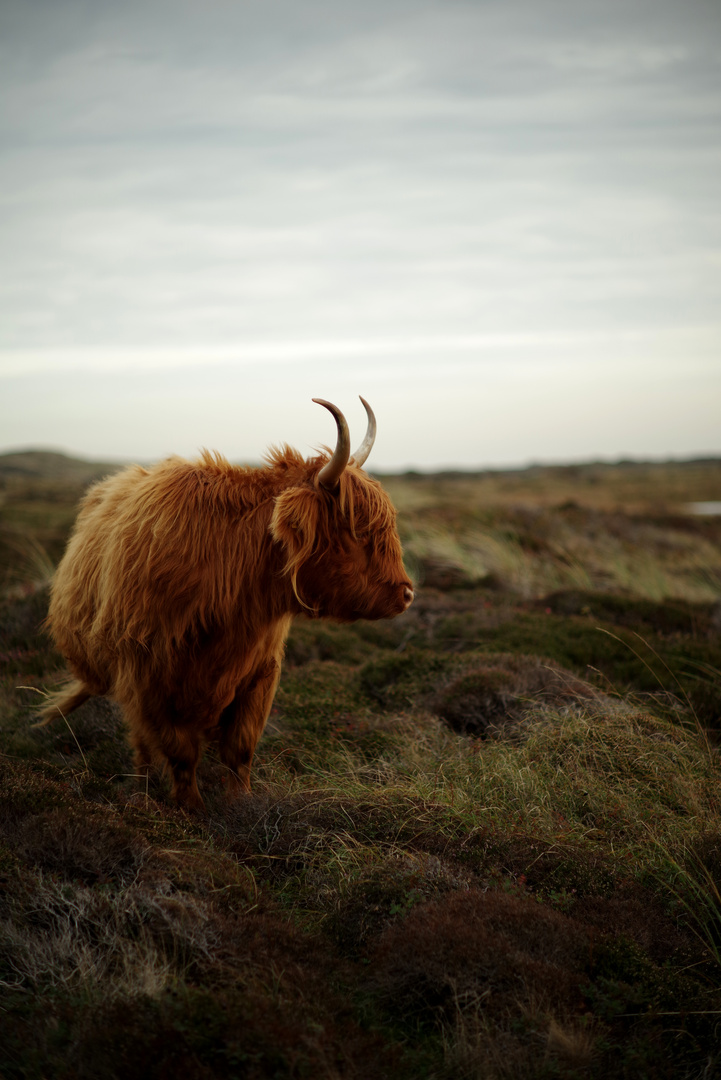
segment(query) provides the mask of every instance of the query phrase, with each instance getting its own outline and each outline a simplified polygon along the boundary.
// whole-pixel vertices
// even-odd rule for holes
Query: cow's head
[[[286,560],[285,571],[290,578],[296,598],[309,614],[346,621],[392,617],[404,611],[413,600],[413,588],[404,567],[394,508],[389,497],[379,484],[362,472],[362,466],[371,450],[375,436],[375,418],[369,405],[361,398],[368,414],[367,434],[358,450],[351,457],[348,427],[342,412],[329,402],[314,398],[333,413],[338,429],[337,447],[329,459],[319,458],[309,463],[307,481],[300,486],[290,487],[277,496],[270,528],[274,539],[283,546]]]

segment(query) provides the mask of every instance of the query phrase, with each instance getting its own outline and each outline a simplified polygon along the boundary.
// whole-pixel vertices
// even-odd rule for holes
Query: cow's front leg
[[[234,698],[221,715],[219,723],[219,754],[222,761],[230,770],[228,785],[228,797],[232,799],[242,793],[250,793],[250,772],[254,752],[267,720],[280,676],[280,663],[276,660],[270,660],[254,673],[251,679],[238,688]]]

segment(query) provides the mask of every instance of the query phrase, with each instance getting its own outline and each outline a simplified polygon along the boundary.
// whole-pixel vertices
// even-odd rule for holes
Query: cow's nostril
[[[403,594],[404,600],[407,606],[410,605],[414,598],[414,593],[412,589],[405,586]]]

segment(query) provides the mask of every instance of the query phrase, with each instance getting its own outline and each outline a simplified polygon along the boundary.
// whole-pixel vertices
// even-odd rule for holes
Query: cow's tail
[[[71,679],[56,691],[46,697],[42,706],[37,712],[38,720],[34,727],[44,726],[60,716],[64,717],[81,705],[92,696],[92,692],[82,680]]]

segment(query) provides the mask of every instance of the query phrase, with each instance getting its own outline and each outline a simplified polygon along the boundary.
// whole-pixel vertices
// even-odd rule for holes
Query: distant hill
[[[446,484],[480,482],[507,488],[518,496],[521,487],[537,491],[539,487],[571,485],[575,488],[606,487],[610,484],[637,487],[639,496],[644,492],[649,496],[654,488],[663,489],[668,501],[681,504],[695,500],[718,499],[721,494],[721,457],[700,456],[696,458],[659,461],[627,460],[545,464],[533,462],[525,466],[462,468],[441,468],[436,471],[419,471],[414,469],[392,472],[371,470],[373,474],[386,481],[405,482],[422,486],[432,482]],[[0,454],[0,485],[28,481],[34,485],[40,482],[83,487],[122,468],[127,462],[92,461],[53,451],[28,448]]]
[[[29,449],[0,454],[0,479],[39,479],[84,485],[111,473],[122,467],[120,463],[90,461],[69,456],[59,452]]]

